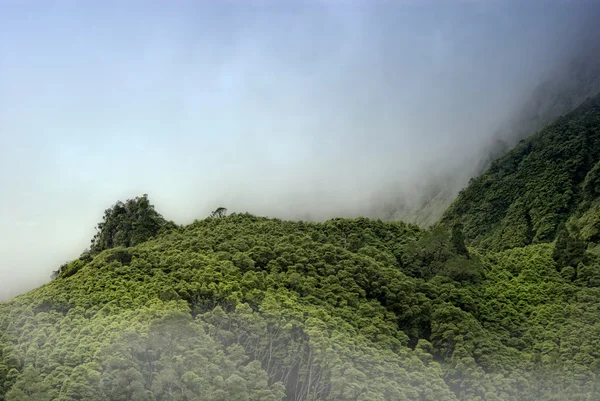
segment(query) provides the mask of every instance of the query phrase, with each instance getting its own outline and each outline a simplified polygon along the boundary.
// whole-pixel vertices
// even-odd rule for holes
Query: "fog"
[[[472,167],[541,82],[555,75],[587,46],[598,10],[588,2],[425,1],[304,1],[291,2],[257,1],[148,2],[0,1],[0,300],[41,285],[60,264],[76,257],[87,247],[104,210],[115,202],[146,193],[164,216],[181,224],[206,216],[216,207],[225,205],[230,211],[288,218],[321,219],[337,216],[376,215],[401,202],[417,204],[427,189],[441,178],[454,189],[464,184]]]

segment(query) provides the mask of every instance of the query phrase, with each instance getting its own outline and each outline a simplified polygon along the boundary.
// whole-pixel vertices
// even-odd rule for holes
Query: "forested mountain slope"
[[[468,243],[485,248],[500,250],[553,240],[561,224],[586,213],[600,194],[599,186],[600,168],[600,96],[589,100],[572,112],[560,118],[535,135],[523,141],[506,155],[495,161],[485,173],[473,180],[467,188],[462,191],[441,219],[441,223],[450,226],[459,220],[464,226],[464,234]],[[582,224],[588,226],[587,240],[597,240],[593,226],[600,221],[591,215]]]
[[[498,158],[502,157],[522,140],[528,138],[560,117],[574,110],[588,99],[600,94],[600,41],[596,40],[591,41],[564,66],[557,68],[549,77],[539,84],[527,98],[520,104],[515,105],[516,112],[494,133],[488,146],[473,155],[465,155],[465,160],[459,169],[453,168],[435,179],[427,179],[425,187],[420,188],[421,198],[418,202],[408,203],[400,198],[395,206],[387,208],[385,213],[378,214],[384,218],[412,222],[424,227],[435,224],[455,199],[462,188],[466,187],[470,178],[479,176]]]
[[[554,261],[552,243],[484,255],[465,248],[459,224],[449,232],[442,229],[424,231],[415,226],[362,219],[337,219],[322,223],[291,222],[239,214],[224,217],[224,211],[182,228],[163,222],[142,197],[107,210],[90,252],[60,268],[53,282],[0,305],[0,400],[27,400],[432,400],[598,400],[600,386],[600,277],[594,255],[574,273]],[[131,245],[131,239],[140,235],[138,228],[153,227],[153,239]],[[106,247],[115,237],[131,246]],[[146,220],[162,223],[149,226]]]
[[[366,219],[335,219],[320,223],[284,221],[245,214],[229,215],[220,207],[210,217],[182,227],[161,217],[146,195],[107,208],[88,249],[77,259],[57,268],[50,283],[0,305],[0,400],[183,401],[305,401],[462,400],[477,401],[600,400],[600,256],[594,246],[600,239],[600,98],[594,98],[504,155],[462,192],[437,226],[426,230],[410,224]]]

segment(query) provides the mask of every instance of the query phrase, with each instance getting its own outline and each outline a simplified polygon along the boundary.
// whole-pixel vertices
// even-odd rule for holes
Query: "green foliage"
[[[56,393],[52,388],[49,383],[45,382],[36,369],[32,367],[27,367],[23,373],[12,387],[6,394],[6,401],[29,401],[31,400],[48,401],[54,400]]]
[[[454,255],[450,236],[446,230],[440,227],[437,227],[422,234],[419,238],[414,240],[407,244],[402,251],[400,259],[403,270],[408,274],[414,277],[428,278],[432,277],[443,269],[445,263]]]
[[[387,223],[365,219],[336,219],[321,223],[291,222],[240,214],[208,219],[160,234],[135,246],[110,248],[90,259],[71,262],[64,277],[0,305],[0,399],[113,400],[250,400],[515,400],[580,400],[593,393],[598,384],[600,322],[600,268],[581,263],[570,270],[557,271],[552,245],[540,245],[487,254],[461,246],[459,225],[450,233],[441,227],[426,231],[399,222]]]
[[[587,265],[580,263],[577,268],[576,281],[579,285],[583,286],[600,288],[600,264]]]
[[[591,242],[598,243],[600,240],[600,199],[590,203],[588,208],[582,208],[581,212],[573,216],[570,220],[573,226],[577,227],[581,239],[587,242]]]
[[[477,282],[484,276],[481,264],[478,258],[472,258],[464,243],[460,224],[456,224],[450,235],[444,228],[439,226],[425,232],[417,239],[410,242],[405,246],[401,248],[400,265],[402,270],[407,274],[414,277],[429,279],[437,275],[448,277],[457,281]]]
[[[583,194],[586,200],[595,200],[600,194],[600,161],[598,161],[590,171],[586,175],[583,184]]]
[[[111,254],[109,258],[113,258],[125,264],[130,257],[126,248],[142,243],[157,235],[168,231],[177,228],[176,224],[163,218],[160,214],[155,211],[146,194],[129,200],[124,203],[120,201],[110,208],[106,210],[102,221],[96,227],[97,231],[91,241],[90,249],[83,252],[79,259],[62,265],[50,275],[53,280],[60,277],[65,278],[74,274],[87,264],[92,261],[94,257],[103,251],[111,249],[118,248],[117,252]]]
[[[108,209],[88,252],[59,268],[52,283],[0,305],[0,401],[36,400],[147,401],[326,401],[441,400],[481,401],[596,400],[600,389],[600,204],[600,99],[593,99],[493,163],[488,171],[463,191],[439,224],[427,231],[399,222],[385,222],[366,219],[334,219],[321,223],[290,222],[216,210],[207,219],[180,228],[164,220],[143,196]]]
[[[82,268],[86,263],[80,259],[75,260],[64,264],[60,266],[58,270],[57,270],[52,273],[52,279],[55,279],[59,277],[68,277],[74,274]]]
[[[559,225],[565,222],[577,212],[587,208],[585,202],[595,199],[598,193],[598,179],[600,172],[600,96],[589,100],[577,109],[548,126],[535,135],[523,141],[514,149],[493,163],[488,170],[463,190],[441,219],[441,224],[450,227],[459,220],[464,224],[464,235],[468,244],[493,250],[501,250],[536,243],[553,241]]]
[[[210,218],[221,218],[226,216],[227,214],[227,209],[223,207],[218,207],[217,209],[212,212],[211,211]]]
[[[168,222],[158,213],[154,209],[153,205],[150,204],[148,197],[145,193],[143,196],[128,200],[124,203],[119,201],[113,206],[106,210],[102,221],[97,226],[97,232],[91,242],[91,252],[95,254],[107,249],[121,246],[125,247],[134,246],[141,243],[158,234],[163,228],[175,228],[174,223]]]
[[[468,259],[470,255],[465,244],[463,232],[463,226],[459,221],[453,225],[451,235],[451,243],[454,251],[459,255],[463,255]]]
[[[582,263],[587,263],[587,258],[586,251],[587,245],[584,241],[577,238],[569,232],[565,224],[561,224],[558,231],[553,253],[553,258],[559,268],[568,267],[568,266],[575,267]]]

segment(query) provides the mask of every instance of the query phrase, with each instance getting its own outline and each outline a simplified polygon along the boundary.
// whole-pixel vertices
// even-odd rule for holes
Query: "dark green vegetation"
[[[540,83],[518,108],[516,112],[506,120],[493,136],[489,144],[483,151],[470,158],[459,172],[452,169],[437,179],[429,181],[429,185],[419,191],[422,197],[414,206],[400,199],[391,207],[387,207],[378,215],[417,224],[423,227],[429,227],[436,223],[456,198],[460,189],[466,186],[469,178],[479,176],[497,159],[504,155],[521,140],[529,137],[551,123],[559,117],[568,113],[590,98],[600,94],[600,47],[596,44],[591,47],[585,46],[583,51],[574,57],[566,68],[555,72],[552,76]]]
[[[163,219],[143,196],[108,209],[88,252],[57,270],[51,283],[0,305],[0,400],[183,401],[299,401],[468,400],[477,401],[600,400],[600,260],[595,243],[600,240],[600,105],[595,98],[524,143],[498,161],[459,196],[440,224],[427,231],[409,224],[363,219],[336,219],[321,223],[290,222],[216,210],[209,218],[181,227]]]
[[[45,286],[0,305],[0,398],[8,400],[411,400],[492,400],[589,399],[597,390],[600,365],[600,281],[590,280],[597,268],[590,266],[587,280],[558,273],[551,243],[479,256],[461,246],[459,226],[450,233],[440,229],[424,232],[415,226],[362,219],[341,219],[320,223],[290,222],[236,214],[222,218],[209,218],[184,227],[172,227],[154,239],[131,247],[116,247],[102,251],[87,261],[79,259],[69,264],[66,273]]]
[[[131,247],[146,241],[162,232],[176,227],[175,223],[166,220],[153,208],[146,193],[142,196],[131,199],[124,203],[120,201],[104,212],[103,220],[96,226],[97,234],[92,238],[90,248],[83,253],[78,260],[73,263],[66,263],[53,272],[52,278],[60,277],[66,277],[74,273],[87,262],[91,261],[94,256],[105,250],[117,247]]]
[[[157,235],[162,230],[176,227],[174,223],[166,221],[160,214],[155,211],[146,194],[139,198],[131,199],[124,203],[118,202],[112,207],[106,210],[102,221],[97,225],[97,233],[91,241],[90,251],[92,256],[110,248],[135,246]]]
[[[600,96],[589,100],[570,114],[562,117],[532,137],[523,141],[514,149],[493,163],[485,173],[475,180],[461,193],[444,215],[441,221],[446,225],[461,221],[464,225],[464,233],[467,243],[485,249],[500,250],[553,241],[561,224],[566,224],[574,235],[595,243],[600,239],[600,206],[599,202],[600,186]]]

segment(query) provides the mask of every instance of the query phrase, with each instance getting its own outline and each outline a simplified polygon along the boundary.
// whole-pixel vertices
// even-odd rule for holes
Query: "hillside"
[[[273,219],[217,209],[207,218],[182,227],[160,216],[146,195],[107,208],[88,249],[77,259],[58,267],[49,284],[0,304],[0,401],[42,400],[141,401],[313,401],[454,400],[477,401],[600,400],[600,254],[595,246],[600,240],[600,100],[597,96],[561,118],[496,161],[455,200],[438,225],[426,230],[412,224],[366,219],[335,219],[319,223]]]
[[[466,241],[475,246],[496,250],[523,246],[534,243],[553,241],[560,225],[585,214],[583,225],[587,227],[586,240],[597,240],[597,235],[592,227],[600,220],[586,213],[592,208],[596,210],[595,201],[600,193],[597,189],[600,155],[600,95],[589,100],[572,112],[562,117],[535,135],[525,140],[504,156],[494,162],[486,172],[472,182],[457,198],[441,219],[442,224],[449,226],[458,221],[462,222]],[[577,232],[574,222],[571,229]]]
[[[521,141],[533,135],[561,116],[569,113],[581,105],[588,99],[600,94],[600,42],[596,39],[583,48],[564,65],[556,69],[549,77],[536,86],[532,93],[527,96],[522,103],[515,105],[515,112],[492,136],[488,146],[473,155],[465,155],[465,160],[459,169],[453,168],[435,179],[428,179],[425,187],[419,189],[422,196],[418,202],[409,203],[400,198],[380,216],[394,220],[400,220],[417,224],[425,228],[436,223],[456,198],[460,190],[468,185],[469,178],[481,176],[495,160],[503,156]]]
[[[0,399],[5,400],[400,400],[597,400],[600,368],[600,279],[595,261],[580,268],[576,277],[560,270],[553,258],[553,245],[545,244],[483,255],[463,246],[461,229],[427,231],[399,222],[387,223],[365,219],[336,219],[321,223],[290,222],[241,214],[226,215],[222,208],[211,217],[180,228],[160,219],[143,196],[108,209],[90,250],[57,271],[51,283],[0,305]],[[150,226],[153,239],[130,243]],[[108,246],[116,238],[128,245]]]

